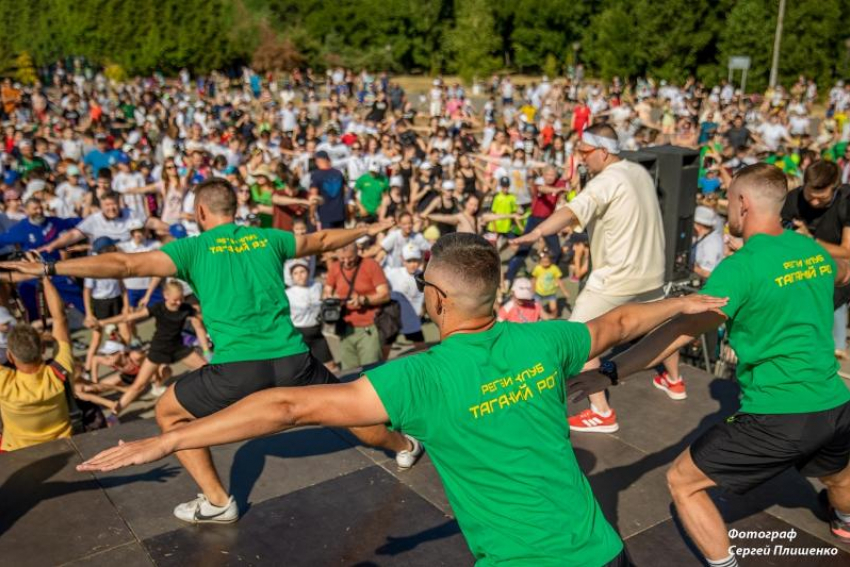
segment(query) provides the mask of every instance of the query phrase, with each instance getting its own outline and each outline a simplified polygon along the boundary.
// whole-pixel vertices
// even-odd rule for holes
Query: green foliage
[[[15,79],[19,82],[26,85],[31,85],[35,83],[38,77],[31,57],[25,50],[15,58],[14,63],[15,70],[14,75]]]
[[[779,0],[585,0],[336,0],[129,0],[121,3],[108,0],[0,0],[0,71],[7,74],[19,67],[14,59],[25,51],[31,58],[30,67],[35,69],[69,56],[82,57],[98,65],[113,63],[129,75],[160,70],[168,74],[186,66],[197,72],[254,62],[261,69],[284,69],[305,63],[320,71],[334,65],[400,72],[457,73],[467,80],[499,70],[545,73],[555,77],[574,62],[576,49],[590,76],[631,78],[642,74],[680,82],[691,74],[711,83],[725,76],[729,55],[749,55],[752,60],[748,86],[761,90],[767,83]],[[801,72],[823,83],[850,74],[850,30],[840,24],[850,19],[850,0],[819,0],[815,2],[788,2],[781,53],[780,81],[789,85]]]

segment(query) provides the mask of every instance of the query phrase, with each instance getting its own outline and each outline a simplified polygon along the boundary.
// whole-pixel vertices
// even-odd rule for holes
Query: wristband
[[[43,273],[44,277],[55,276],[56,274],[55,261],[48,261],[43,264]]]
[[[615,386],[619,384],[618,368],[616,363],[611,360],[607,360],[602,363],[598,370],[599,373],[609,378],[610,382]]]

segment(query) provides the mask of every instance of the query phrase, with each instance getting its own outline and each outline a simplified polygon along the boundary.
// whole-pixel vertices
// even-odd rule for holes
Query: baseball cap
[[[93,252],[97,254],[103,250],[109,247],[116,245],[116,241],[111,238],[106,236],[102,236],[94,240],[92,247]]]
[[[18,144],[19,147],[30,147],[32,146],[32,142],[30,139],[24,138]]]
[[[325,151],[324,150],[320,150],[314,154],[315,159],[319,159],[330,160],[329,154]]]
[[[507,187],[505,186],[510,186],[510,180],[508,177],[504,176],[499,179],[499,182],[500,186]]]
[[[533,297],[533,290],[531,282],[528,278],[516,278],[513,283],[511,289],[514,297],[521,300],[531,300]]]
[[[174,238],[179,239],[186,237],[188,234],[185,227],[181,223],[176,223],[169,226],[169,232]]]
[[[123,344],[117,341],[111,340],[107,340],[99,350],[100,354],[107,355],[111,355],[123,352],[125,352],[126,348]]]
[[[697,206],[695,211],[694,220],[698,224],[710,227],[714,227],[717,221],[717,213],[709,207],[703,206]]]
[[[402,255],[404,261],[413,260],[420,260],[422,257],[421,251],[419,247],[411,243],[410,243],[403,248]]]
[[[428,161],[424,161],[419,165],[419,169],[424,171],[428,171],[432,169],[432,164]]]
[[[381,170],[381,165],[374,161],[370,162],[370,163],[368,167],[368,171],[371,173],[379,173]]]
[[[451,180],[446,180],[442,182],[442,189],[448,191],[454,190],[455,188],[455,182]]]
[[[79,176],[80,174],[80,170],[78,166],[72,164],[67,167],[66,172],[67,176]]]
[[[309,263],[303,260],[297,260],[295,261],[294,261],[290,264],[289,269],[290,273],[297,267],[302,267],[308,270],[309,273]]]
[[[390,178],[390,179],[389,183],[390,187],[403,187],[403,179],[400,175],[395,175]]]

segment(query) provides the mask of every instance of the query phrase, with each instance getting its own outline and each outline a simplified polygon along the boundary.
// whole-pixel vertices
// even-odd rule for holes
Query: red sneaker
[[[658,375],[657,374],[653,380],[653,385],[657,388],[664,391],[672,400],[683,400],[687,398],[687,394],[685,388],[684,380],[682,378],[677,382],[671,382],[669,379],[669,375],[666,371]]]
[[[612,433],[618,431],[619,427],[616,417],[616,413],[612,410],[608,417],[604,417],[595,412],[591,409],[586,409],[578,414],[568,418],[570,430],[574,431],[589,432]]]

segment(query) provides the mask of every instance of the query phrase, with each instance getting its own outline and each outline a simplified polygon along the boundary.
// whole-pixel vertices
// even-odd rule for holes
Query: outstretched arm
[[[52,320],[52,335],[57,341],[71,343],[64,303],[56,288],[47,276],[42,279],[46,303]]]
[[[388,220],[363,227],[351,229],[332,229],[324,230],[302,236],[296,236],[296,257],[302,257],[320,254],[341,248],[355,241],[362,236],[374,236],[391,228],[394,224],[393,219]]]
[[[137,253],[126,253],[116,252],[61,261],[55,263],[56,274],[77,277],[104,278],[113,278],[142,277],[149,276],[168,277],[176,275],[177,269],[170,257],[164,252],[157,250],[156,251]],[[32,275],[42,275],[44,268],[42,264],[23,261],[11,261],[9,262],[0,262],[0,269],[10,270]]]
[[[696,294],[673,298],[648,303],[623,305],[587,323],[591,338],[591,348],[589,359],[595,358],[615,346],[626,343],[648,333],[666,321],[677,316],[713,313],[715,317],[723,317],[719,310],[726,305],[728,299]]]
[[[106,471],[158,460],[176,451],[226,444],[271,434],[302,425],[317,424],[332,426],[364,426],[386,423],[389,416],[367,376],[350,383],[301,387],[271,388],[251,395],[215,414],[192,422],[182,427],[155,437],[120,445],[100,453],[77,467],[81,471]]]
[[[515,247],[526,244],[533,244],[543,237],[557,233],[561,230],[569,226],[574,226],[578,224],[577,218],[568,205],[554,212],[551,216],[532,231],[511,241],[511,245]]]

